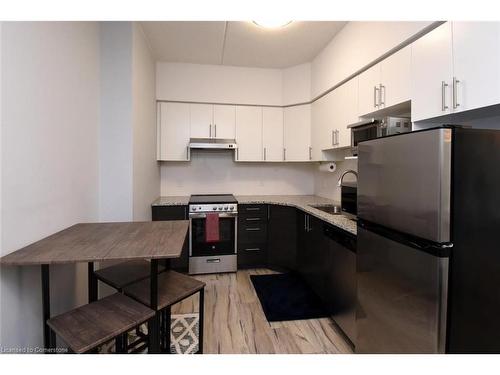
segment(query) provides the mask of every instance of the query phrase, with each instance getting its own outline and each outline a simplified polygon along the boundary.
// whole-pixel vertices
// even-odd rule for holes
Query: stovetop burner
[[[237,203],[236,198],[231,194],[195,194],[190,196],[189,204],[197,204],[228,203]]]

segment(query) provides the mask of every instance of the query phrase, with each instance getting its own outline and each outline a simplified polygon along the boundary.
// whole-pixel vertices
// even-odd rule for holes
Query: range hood
[[[227,139],[205,138],[190,138],[189,149],[226,149],[228,150],[237,149],[237,145],[235,139]]]

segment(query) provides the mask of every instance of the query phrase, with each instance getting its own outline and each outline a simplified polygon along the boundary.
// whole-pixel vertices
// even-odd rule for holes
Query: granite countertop
[[[239,204],[271,204],[289,206],[295,207],[330,224],[334,225],[355,235],[357,234],[357,229],[356,222],[343,215],[335,215],[323,212],[309,205],[340,205],[340,202],[325,198],[313,195],[241,195],[237,195],[236,198]],[[152,206],[164,206],[187,205],[189,201],[189,196],[163,196],[154,201]]]

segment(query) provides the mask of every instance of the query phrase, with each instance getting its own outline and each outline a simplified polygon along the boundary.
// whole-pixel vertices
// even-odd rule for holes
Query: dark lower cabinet
[[[299,242],[301,246],[298,257],[298,269],[303,278],[322,300],[327,301],[327,284],[326,280],[328,271],[328,244],[323,234],[323,222],[319,219],[307,214],[302,214],[303,218],[300,223],[301,225],[299,235],[301,238]]]
[[[177,205],[175,206],[152,206],[152,220],[155,221],[183,220],[188,220],[187,205]],[[189,250],[189,238],[186,238],[182,252],[180,258],[174,259],[171,260],[171,268],[180,271],[187,272],[188,268],[189,260],[188,256]]]
[[[251,205],[240,204],[238,208],[239,213],[238,218],[238,252],[237,259],[239,268],[253,268],[262,267],[267,265],[267,252],[268,230],[268,205],[258,204],[249,204]]]
[[[270,205],[269,210],[268,246],[267,262],[270,267],[282,270],[295,270],[297,266],[297,244],[298,240],[297,231],[297,209],[293,207]]]
[[[355,236],[310,215],[300,212],[298,218],[297,231],[299,235],[298,244],[298,264],[297,269],[304,280],[322,300],[334,320],[350,340],[355,345],[355,319],[356,297],[356,240]]]

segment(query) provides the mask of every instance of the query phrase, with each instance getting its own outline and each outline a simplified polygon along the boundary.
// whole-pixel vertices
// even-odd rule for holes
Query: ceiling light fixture
[[[294,21],[289,20],[269,19],[262,19],[260,20],[256,20],[252,21],[255,25],[260,26],[258,27],[273,29],[286,27]]]

